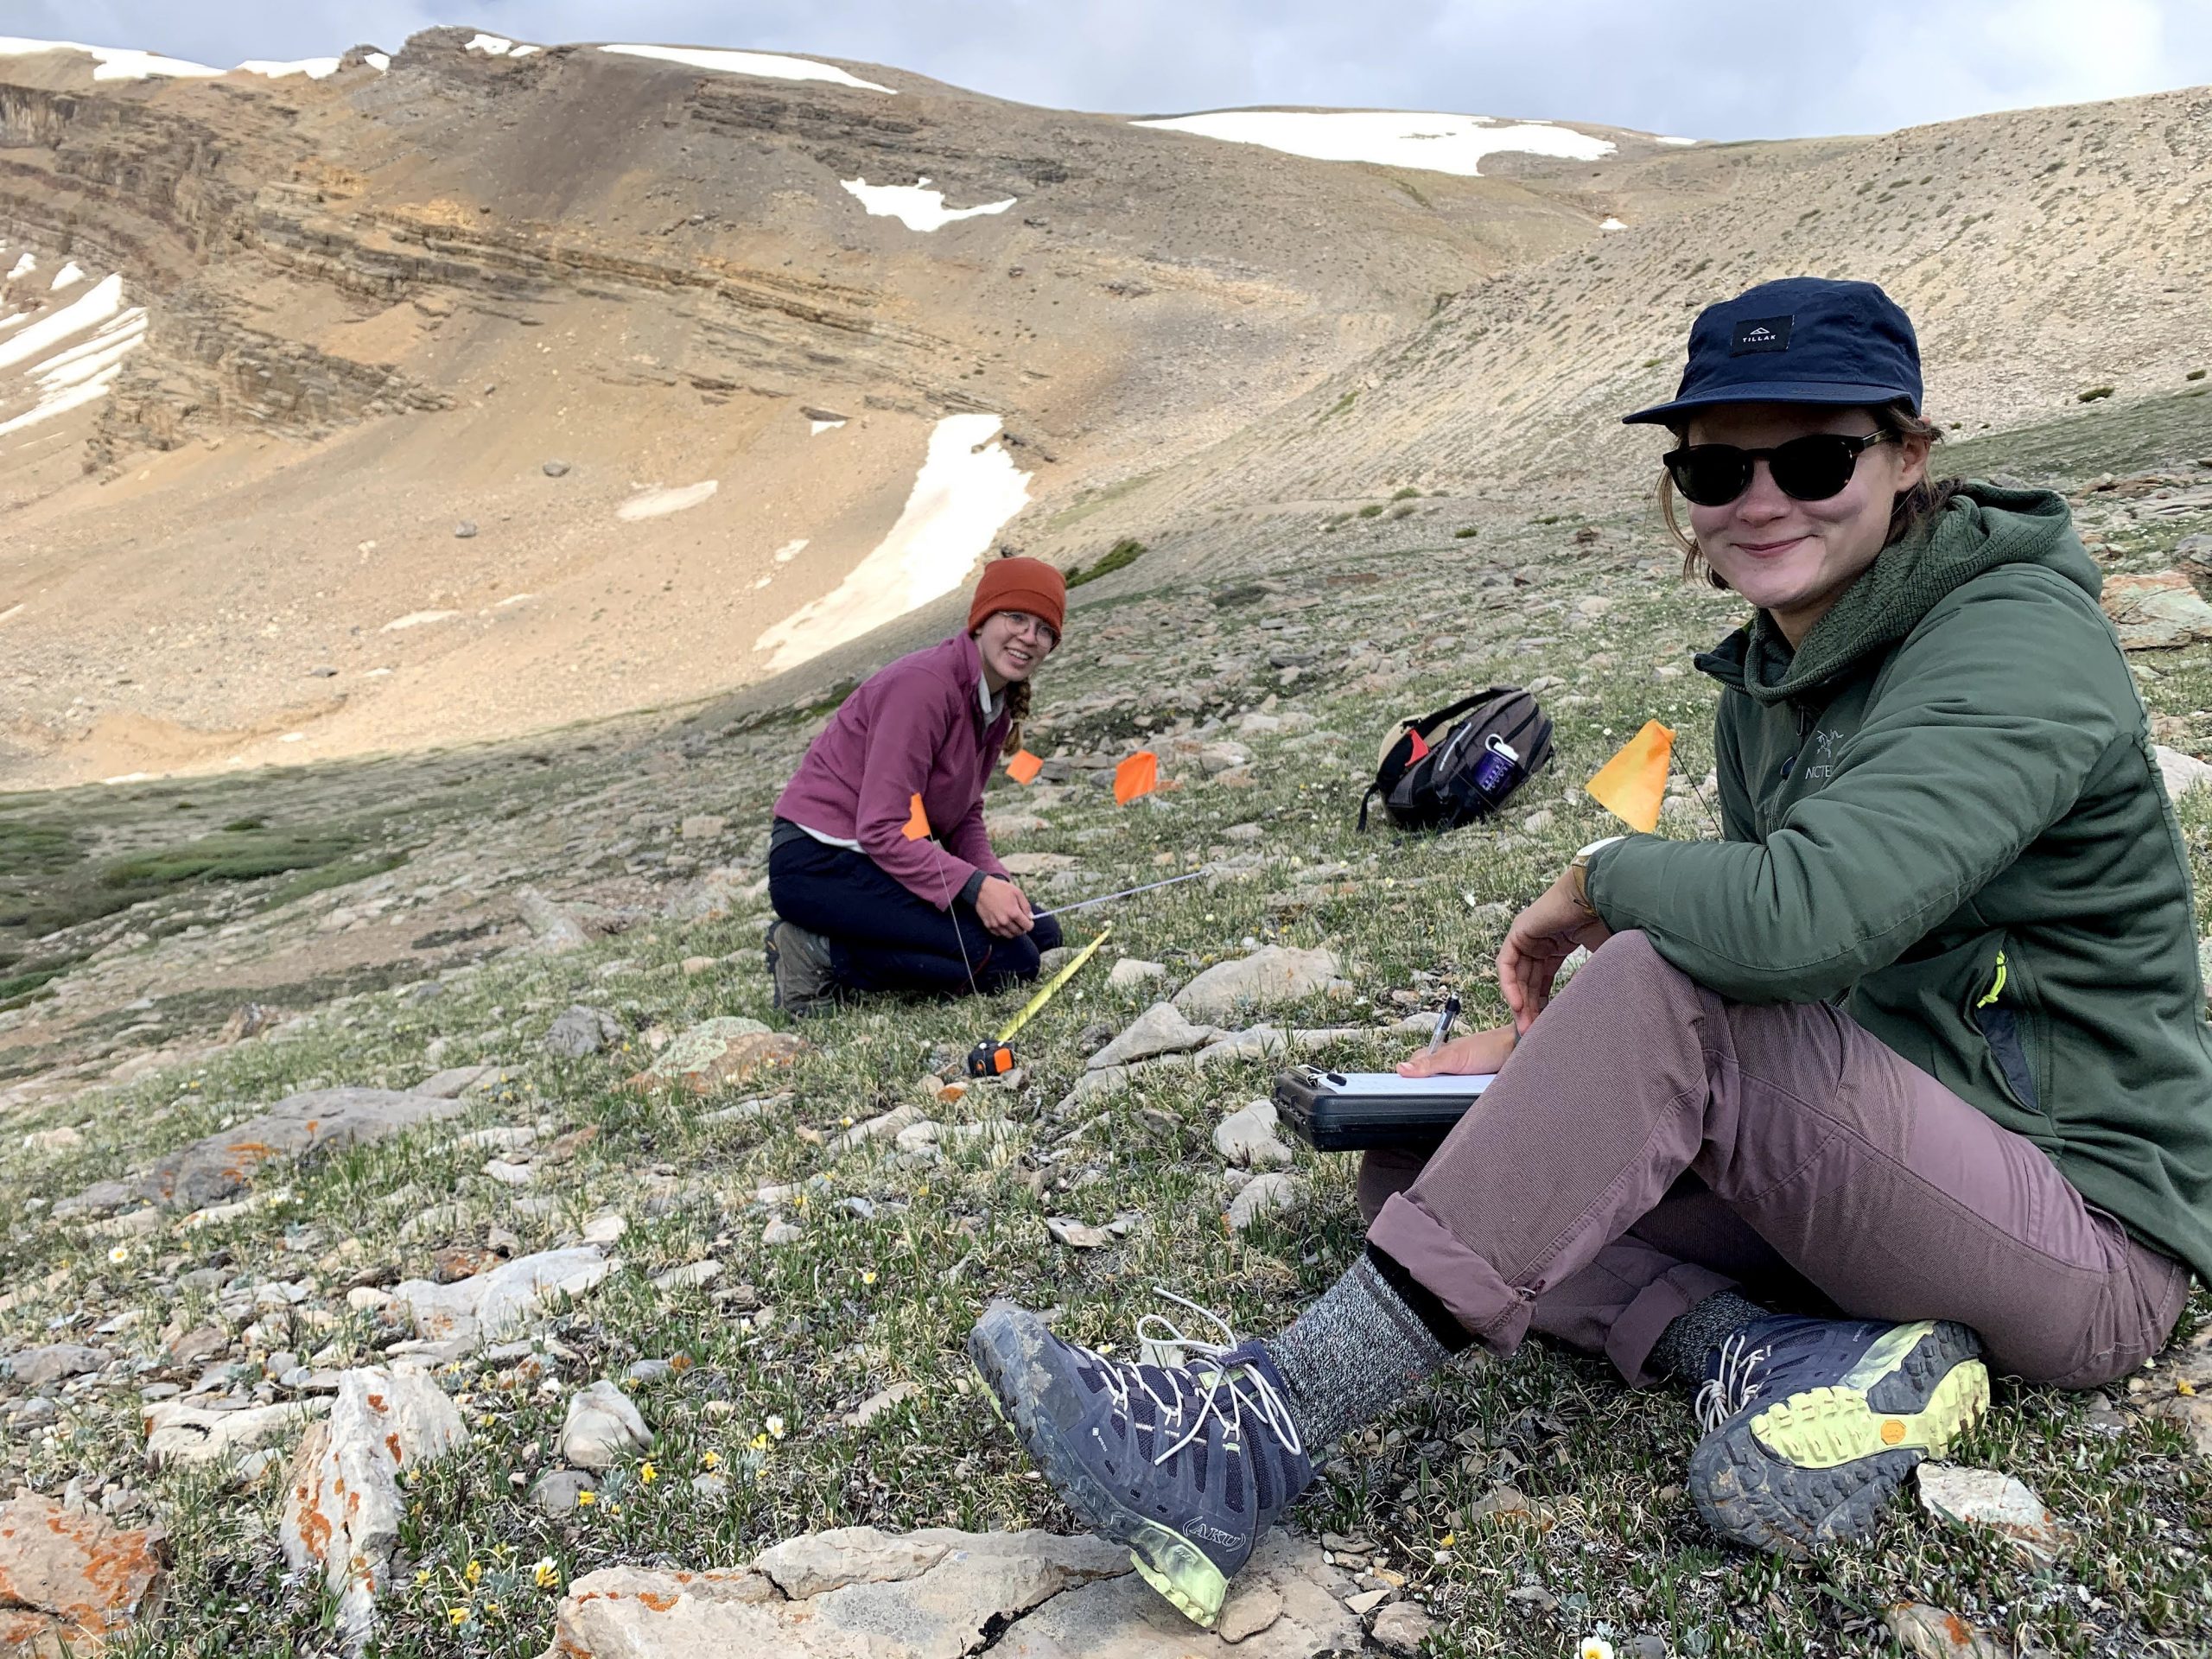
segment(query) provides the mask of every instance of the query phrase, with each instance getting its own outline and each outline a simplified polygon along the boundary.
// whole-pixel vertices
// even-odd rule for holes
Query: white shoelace
[[[1098,1365],[1117,1409],[1126,1414],[1134,1383],[1155,1406],[1160,1431],[1182,1430],[1180,1437],[1154,1455],[1154,1465],[1162,1465],[1204,1434],[1210,1421],[1221,1421],[1228,1442],[1242,1439],[1244,1411],[1249,1408],[1257,1421],[1274,1431],[1294,1455],[1303,1450],[1288,1405],[1265,1376],[1249,1367],[1235,1379],[1221,1366],[1212,1370],[1185,1427],[1185,1410],[1180,1396],[1164,1400],[1145,1376],[1142,1362],[1115,1362],[1085,1350]],[[1217,1314],[1165,1288],[1155,1286],[1155,1294],[1191,1310],[1217,1328],[1224,1340],[1217,1344],[1188,1337],[1166,1316],[1153,1313],[1141,1317],[1136,1329],[1141,1350],[1150,1352],[1166,1346],[1218,1361],[1237,1345],[1231,1327]]]
[[[1744,1332],[1738,1332],[1723,1342],[1717,1375],[1701,1384],[1694,1404],[1701,1427],[1708,1434],[1760,1395],[1760,1384],[1754,1374],[1755,1369],[1771,1356],[1771,1344],[1751,1349]]]

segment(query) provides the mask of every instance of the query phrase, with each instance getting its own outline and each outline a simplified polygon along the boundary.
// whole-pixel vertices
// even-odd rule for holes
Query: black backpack
[[[1443,831],[1494,814],[1524,781],[1543,769],[1553,755],[1553,723],[1528,691],[1516,687],[1491,687],[1419,719],[1401,721],[1384,742],[1374,781],[1362,798],[1357,827],[1366,830],[1370,800],[1380,794],[1385,810],[1399,828]]]

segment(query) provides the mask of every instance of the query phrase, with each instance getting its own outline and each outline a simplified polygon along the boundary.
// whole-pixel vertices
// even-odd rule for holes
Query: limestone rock
[[[625,1086],[641,1092],[673,1085],[702,1096],[747,1081],[764,1069],[790,1065],[812,1046],[793,1033],[773,1032],[759,1021],[735,1016],[722,1016],[706,1020],[677,1036],[646,1070],[628,1079]]]
[[[1073,869],[1077,861],[1071,855],[1040,852],[1007,855],[1001,861],[1009,874],[1018,877],[1056,873]]]
[[[1917,1659],[2013,1659],[2013,1649],[2010,1643],[1980,1631],[1955,1612],[1925,1604],[1900,1603],[1884,1612],[1884,1623],[1902,1648]]]
[[[1011,812],[986,813],[985,829],[988,838],[995,844],[1045,830],[1049,827],[1047,821],[1035,813]]]
[[[2101,604],[2114,623],[2123,649],[2132,651],[2180,647],[2199,639],[2212,639],[2212,607],[2197,593],[2187,575],[2171,569],[2135,575],[2109,575],[2104,579]]]
[[[1963,1523],[1996,1530],[2027,1552],[2049,1560],[2063,1541],[2057,1522],[2038,1496],[2018,1479],[1998,1471],[1933,1462],[1922,1464],[1916,1471],[1921,1503],[1931,1514]]]
[[[531,1500],[547,1514],[562,1515],[575,1510],[582,1494],[595,1491],[595,1483],[589,1474],[574,1470],[554,1470],[543,1474],[531,1489]]]
[[[1278,1114],[1272,1099],[1257,1099],[1223,1120],[1213,1130],[1213,1141],[1218,1152],[1231,1165],[1255,1169],[1285,1168],[1294,1161],[1293,1151],[1277,1136]]]
[[[610,1268],[607,1258],[596,1245],[588,1245],[522,1256],[470,1278],[443,1285],[420,1280],[404,1281],[394,1287],[391,1297],[408,1310],[418,1337],[431,1341],[485,1342],[518,1333],[537,1312],[541,1302],[556,1294],[579,1295],[599,1282]]]
[[[626,1458],[649,1449],[652,1436],[636,1407],[613,1382],[602,1379],[577,1392],[570,1400],[559,1444],[559,1454],[565,1462],[591,1470],[605,1470]]]
[[[680,1573],[619,1567],[576,1579],[559,1609],[552,1646],[569,1659],[653,1654],[656,1659],[955,1659],[996,1636],[992,1653],[1020,1659],[1302,1659],[1319,1652],[1360,1649],[1363,1632],[1340,1601],[1351,1585],[1310,1542],[1272,1532],[1240,1578],[1231,1608],[1249,1599],[1253,1613],[1274,1612],[1236,1645],[1193,1626],[1129,1571],[1127,1551],[1094,1538],[1065,1538],[1037,1531],[978,1535],[938,1529],[899,1535],[858,1526],[786,1541],[761,1554],[752,1568]]]
[[[1172,1001],[1154,1003],[1119,1034],[1089,1058],[1085,1069],[1096,1071],[1166,1054],[1194,1052],[1224,1035],[1217,1027],[1192,1023],[1183,1009]]]
[[[1228,1209],[1227,1220],[1231,1230],[1242,1231],[1263,1217],[1295,1208],[1303,1195],[1300,1184],[1291,1177],[1276,1172],[1255,1176],[1240,1189]]]
[[[908,1400],[920,1396],[923,1391],[919,1384],[910,1381],[900,1381],[869,1396],[841,1420],[845,1427],[854,1428],[865,1427],[877,1418],[893,1410]]]
[[[1240,1579],[1233,1586],[1215,1628],[1221,1641],[1235,1646],[1273,1626],[1281,1618],[1284,1605],[1280,1591],[1264,1580],[1249,1583]]]
[[[183,1147],[159,1161],[137,1185],[137,1193],[168,1209],[189,1211],[217,1204],[242,1192],[259,1165],[276,1158],[313,1159],[334,1147],[377,1141],[416,1125],[451,1116],[461,1109],[457,1102],[412,1092],[346,1087],[313,1090],[289,1096],[233,1128]]]
[[[267,1406],[222,1411],[208,1410],[173,1400],[152,1403],[144,1408],[145,1455],[149,1467],[216,1463],[295,1432],[330,1409],[329,1398],[315,1397]]]
[[[1414,1656],[1434,1627],[1434,1621],[1427,1612],[1409,1601],[1397,1601],[1382,1609],[1376,1616],[1370,1632],[1375,1643],[1391,1655]]]
[[[604,1011],[582,1004],[570,1007],[553,1021],[543,1041],[548,1052],[562,1058],[583,1058],[621,1040],[626,1033],[620,1021]]]
[[[1296,1000],[1344,986],[1337,957],[1325,948],[1308,950],[1270,944],[1243,958],[1217,964],[1202,972],[1172,999],[1186,1017],[1214,1019],[1229,1015],[1242,1005],[1261,1006]]]
[[[0,1505],[0,1655],[41,1659],[64,1651],[87,1656],[158,1606],[162,1586],[158,1552],[162,1536],[157,1530],[119,1530],[97,1511],[67,1509],[50,1498],[24,1491]]]
[[[64,1379],[98,1371],[107,1363],[111,1357],[105,1350],[79,1344],[61,1342],[19,1351],[4,1362],[9,1374],[26,1389],[39,1389]]]
[[[1134,957],[1124,957],[1116,963],[1109,972],[1107,981],[1109,987],[1115,989],[1131,989],[1166,977],[1167,970],[1163,963]]]
[[[1048,1233],[1054,1240],[1072,1249],[1089,1249],[1102,1248],[1115,1243],[1115,1235],[1106,1229],[1088,1224],[1071,1217],[1056,1217],[1048,1218],[1045,1224]]]
[[[385,1589],[404,1510],[398,1471],[434,1460],[465,1443],[468,1434],[456,1407],[427,1372],[416,1367],[351,1369],[341,1375],[329,1418],[308,1430],[293,1462],[278,1535],[289,1565],[295,1572],[319,1567],[329,1591],[339,1599],[338,1626],[348,1650],[359,1653],[374,1629],[376,1597]]]
[[[2164,746],[2154,746],[2153,753],[2169,798],[2177,803],[2191,788],[2212,781],[2212,765]]]
[[[588,938],[582,925],[572,913],[556,905],[534,888],[524,887],[515,894],[518,915],[536,936],[540,948],[549,951],[563,951],[583,946]]]

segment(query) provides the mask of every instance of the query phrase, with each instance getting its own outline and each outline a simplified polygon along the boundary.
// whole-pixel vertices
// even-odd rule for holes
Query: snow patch
[[[786,563],[793,559],[810,544],[808,538],[798,538],[787,543],[774,551],[773,560],[779,563]]]
[[[536,599],[537,595],[530,593],[518,593],[508,596],[497,602],[494,609],[503,609],[515,605],[531,601]]]
[[[836,67],[786,55],[737,50],[615,43],[601,48],[607,53],[669,62],[706,70],[792,80],[817,80],[895,95],[897,90],[860,79]]]
[[[342,60],[337,57],[322,57],[292,61],[247,60],[237,65],[238,71],[259,74],[270,79],[280,79],[302,73],[311,79],[319,80],[337,73]]]
[[[85,273],[75,262],[70,261],[56,274],[49,286],[51,291],[55,291],[83,280]]]
[[[7,274],[5,280],[11,281],[18,279],[31,273],[36,267],[35,257],[27,251],[22,255]]]
[[[363,61],[380,73],[388,73],[391,60],[389,55],[381,52],[372,52],[364,54]]]
[[[521,59],[543,51],[543,47],[532,44],[518,43],[506,38],[480,32],[464,45],[463,51],[478,52],[488,56]]]
[[[683,486],[661,487],[645,490],[618,507],[616,516],[620,520],[631,522],[664,516],[694,507],[713,496],[718,489],[718,480],[710,480]]]
[[[223,75],[223,70],[140,50],[91,46],[73,42],[27,39],[19,37],[0,37],[0,56],[29,55],[50,52],[73,52],[89,55],[96,60],[92,77],[96,81],[124,79],[142,80],[154,76],[209,78]]]
[[[926,188],[930,180],[923,176],[915,186],[868,186],[863,178],[841,181],[842,188],[859,200],[871,216],[893,216],[916,232],[932,232],[950,222],[982,215],[1002,213],[1016,203],[1014,197],[963,209],[948,209],[943,192]]]
[[[1599,223],[1599,228],[1604,232],[1615,232],[1627,228],[1625,223],[1616,217],[1609,216]]]
[[[1231,111],[1135,122],[1136,125],[1187,132],[1230,142],[1253,144],[1313,159],[1395,165],[1472,177],[1480,175],[1479,162],[1488,154],[1510,151],[1576,160],[1597,160],[1616,151],[1613,143],[1547,122],[1526,121],[1501,125],[1493,118],[1436,112]]]
[[[35,358],[70,337],[108,321],[122,309],[122,282],[119,275],[111,275],[66,307],[28,327],[0,345],[0,369]]]
[[[0,610],[0,623],[3,623],[23,612],[27,607],[27,602],[19,602],[3,610]]]
[[[1696,138],[1669,136],[1655,136],[1654,142],[1661,144],[1673,146],[1693,146],[1701,142]]]
[[[852,569],[836,588],[762,632],[755,649],[772,653],[768,668],[779,671],[876,627],[958,587],[1002,526],[1027,504],[1029,474],[1017,468],[1006,448],[994,441],[1001,427],[1000,416],[965,413],[939,419],[931,432],[925,460],[899,518],[882,542]]]
[[[845,420],[815,420],[810,419],[810,435],[817,435],[824,431],[837,429],[848,423]]]
[[[382,626],[381,632],[404,631],[421,626],[437,623],[454,618],[460,613],[453,610],[426,610],[410,613],[389,621]]]

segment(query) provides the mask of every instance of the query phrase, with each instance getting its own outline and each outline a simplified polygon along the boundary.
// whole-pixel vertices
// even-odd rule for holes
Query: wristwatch
[[[1599,913],[1587,897],[1586,880],[1590,859],[1599,850],[1624,840],[1624,836],[1616,835],[1597,840],[1580,849],[1569,863],[1567,873],[1572,895],[1576,904],[1595,919]]]

